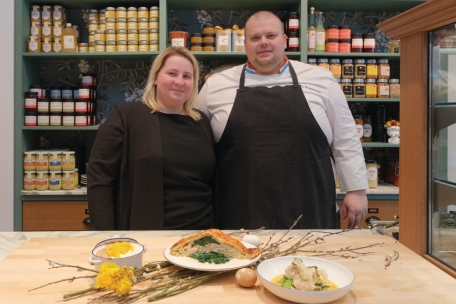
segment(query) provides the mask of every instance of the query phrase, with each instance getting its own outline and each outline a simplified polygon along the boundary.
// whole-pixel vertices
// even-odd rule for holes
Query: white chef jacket
[[[341,192],[368,189],[364,157],[360,140],[356,130],[354,119],[348,105],[344,94],[330,71],[324,68],[310,65],[297,61],[289,60],[295,71],[311,111],[322,130],[326,136],[334,157]],[[244,65],[240,65],[212,75],[205,83],[198,96],[198,108],[204,112],[210,119],[215,141],[219,141],[226,126],[236,95],[242,70]],[[264,75],[245,73],[245,86],[251,87],[260,86],[278,86],[292,85],[291,74],[287,66],[280,74]],[[277,111],[281,111],[279,100],[277,106]]]

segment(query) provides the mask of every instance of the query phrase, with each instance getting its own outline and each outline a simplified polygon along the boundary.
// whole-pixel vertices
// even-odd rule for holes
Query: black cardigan
[[[91,225],[93,230],[157,230],[164,229],[163,201],[163,170],[161,136],[158,115],[150,113],[151,109],[139,101],[137,102],[128,102],[117,107],[99,128],[90,156],[87,173],[88,189],[87,195]],[[212,144],[214,144],[210,123],[205,114],[200,112],[202,118],[198,122]]]

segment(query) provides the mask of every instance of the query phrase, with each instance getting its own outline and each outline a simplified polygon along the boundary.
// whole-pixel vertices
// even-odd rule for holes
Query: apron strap
[[[297,77],[296,73],[295,73],[294,69],[291,64],[289,60],[288,63],[289,67],[293,82],[293,89],[300,88],[300,87]]]
[[[245,64],[242,70],[240,79],[239,83],[239,87],[238,91],[242,92],[244,91],[245,79],[245,72],[246,66]]]

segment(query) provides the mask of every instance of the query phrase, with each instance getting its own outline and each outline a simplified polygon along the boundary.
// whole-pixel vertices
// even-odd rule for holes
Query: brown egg
[[[255,271],[249,268],[241,268],[236,272],[235,277],[236,281],[240,286],[245,287],[250,287],[254,286],[257,280],[257,275]]]

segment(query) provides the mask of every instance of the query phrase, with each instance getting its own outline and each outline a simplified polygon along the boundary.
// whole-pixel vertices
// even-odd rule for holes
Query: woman
[[[92,228],[98,230],[206,229],[213,226],[212,191],[211,185],[215,166],[212,131],[207,116],[193,108],[198,92],[198,65],[196,59],[187,49],[179,47],[170,47],[156,57],[150,72],[147,85],[141,102],[129,102],[117,107],[99,129],[91,154],[88,167],[88,202]]]

